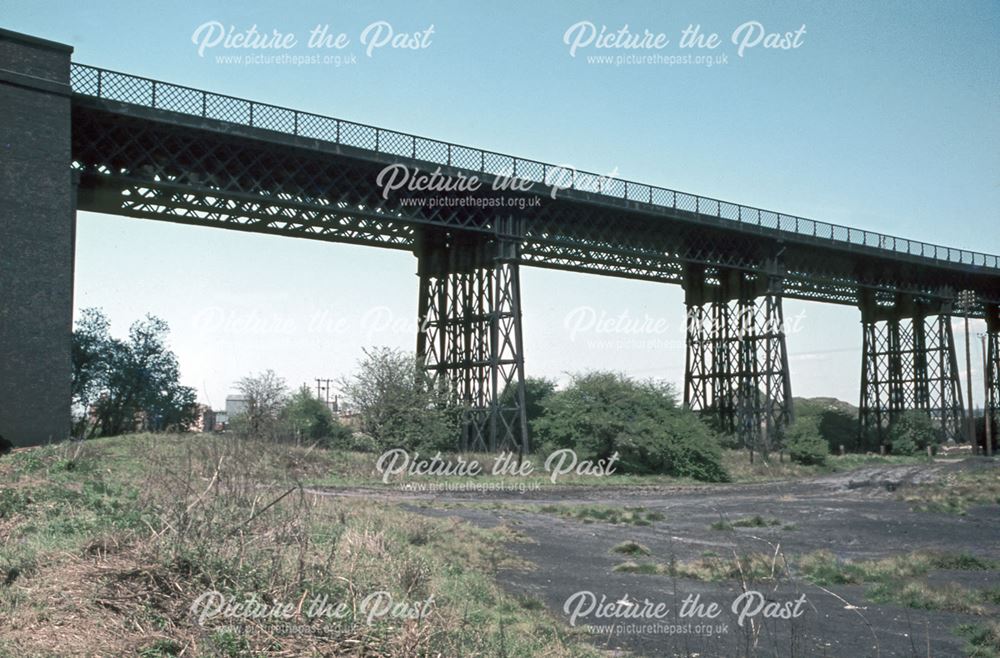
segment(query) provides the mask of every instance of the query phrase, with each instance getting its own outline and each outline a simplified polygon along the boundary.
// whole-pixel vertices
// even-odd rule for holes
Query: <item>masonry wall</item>
[[[71,170],[69,74],[71,47],[0,29],[0,436],[15,445],[32,445],[65,439],[70,431],[71,342],[75,228],[75,196]]]

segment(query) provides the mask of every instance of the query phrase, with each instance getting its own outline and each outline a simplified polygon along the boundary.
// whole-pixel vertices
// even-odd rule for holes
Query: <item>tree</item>
[[[197,418],[198,414],[196,391],[192,388],[174,383],[165,383],[159,395],[154,396],[146,405],[145,422],[144,429],[152,431],[183,430],[191,426]]]
[[[90,411],[96,404],[105,388],[114,342],[109,333],[109,321],[99,309],[88,308],[82,310],[72,336],[71,356],[72,360],[72,377],[71,392],[74,411],[77,420],[74,424],[74,435],[81,436],[87,431]]]
[[[327,404],[313,396],[309,388],[305,384],[290,396],[280,414],[283,432],[295,438],[297,442],[302,439],[318,441],[326,447],[345,447],[349,445],[352,434],[350,429],[336,421]]]
[[[73,335],[72,357],[73,367],[72,395],[79,417],[78,430],[82,435],[93,416],[94,422],[89,431],[91,437],[98,431],[105,437],[141,429],[150,430],[182,430],[187,428],[197,415],[195,390],[179,384],[179,368],[176,356],[167,346],[168,325],[161,319],[149,315],[131,325],[127,341],[110,337],[108,320],[99,309],[85,309]]]
[[[459,435],[459,412],[441,392],[434,390],[414,355],[387,347],[365,349],[355,375],[341,380],[340,385],[348,400],[360,415],[362,432],[372,437],[380,449],[397,448],[427,450],[450,450],[456,448]]]
[[[525,407],[527,419],[529,423],[542,416],[544,409],[543,404],[545,399],[552,395],[556,390],[556,382],[545,378],[526,377],[524,382],[525,390]]]
[[[271,369],[258,374],[246,376],[237,382],[237,388],[245,398],[246,408],[236,425],[241,428],[241,433],[253,438],[261,438],[274,439],[278,438],[279,416],[288,396],[286,382]]]
[[[707,481],[724,481],[729,478],[721,464],[721,452],[717,436],[690,411],[679,407],[673,386],[653,381],[638,382],[619,374],[604,372],[575,375],[566,390],[555,392],[542,400],[543,414],[531,425],[536,441],[544,451],[573,448],[581,460],[606,459],[618,452],[621,471],[636,473],[659,473],[690,477]]]

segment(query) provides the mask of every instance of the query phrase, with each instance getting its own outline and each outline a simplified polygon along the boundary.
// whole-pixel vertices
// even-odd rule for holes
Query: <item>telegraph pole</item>
[[[331,383],[333,380],[329,378],[315,378],[316,386],[316,398],[322,401],[329,407],[329,403]]]

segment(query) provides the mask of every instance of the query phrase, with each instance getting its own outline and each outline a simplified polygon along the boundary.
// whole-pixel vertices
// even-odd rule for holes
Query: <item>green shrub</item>
[[[542,402],[556,391],[556,382],[545,378],[526,377],[524,381],[525,416],[530,429],[535,420],[541,417],[544,412]],[[508,408],[517,404],[516,396],[517,390],[516,386],[508,386],[502,391],[499,404]],[[514,438],[519,444],[522,440],[522,427],[516,422],[513,431]]]
[[[690,411],[679,407],[673,387],[655,382],[638,382],[619,374],[597,372],[575,376],[569,387],[542,400],[543,414],[531,425],[536,441],[543,452],[566,448],[573,448],[581,460],[607,459],[616,452],[620,455],[616,467],[619,472],[642,474],[655,473],[694,478],[705,481],[725,481],[729,478],[722,465],[718,437]]]
[[[925,451],[929,445],[935,452],[940,442],[940,432],[926,412],[916,410],[912,410],[904,413],[893,422],[889,434],[889,438],[892,453],[898,455],[912,455]]]
[[[348,400],[360,416],[361,431],[372,438],[381,450],[399,448],[430,453],[456,449],[461,432],[461,407],[450,402],[447,396],[433,385],[415,355],[401,350],[385,347],[366,350],[354,375],[341,381],[340,385]]]
[[[377,441],[372,437],[362,432],[351,432],[348,439],[345,443],[336,443],[331,447],[338,448],[352,451],[374,453],[379,451],[380,447]]]
[[[662,413],[658,419],[636,423],[632,431],[620,435],[616,442],[623,471],[640,474],[657,473],[688,477],[703,481],[716,482],[728,481],[728,476],[721,463],[721,449],[715,436],[692,412],[682,409],[674,409]]]
[[[828,443],[819,433],[819,418],[806,416],[796,419],[789,427],[786,433],[786,444],[790,457],[794,462],[805,465],[820,465],[824,464],[829,453]]]
[[[342,435],[336,426],[339,426],[325,402],[313,396],[309,388],[303,385],[300,389],[290,396],[281,409],[279,415],[281,428],[280,432],[288,438],[311,442],[319,441],[326,445],[333,439],[335,434]]]
[[[829,453],[837,453],[842,445],[849,452],[864,452],[868,450],[878,451],[878,439],[869,440],[867,436],[859,436],[858,411],[848,404],[833,398],[795,398],[793,406],[795,418],[814,417],[818,420],[818,435],[828,442]]]
[[[328,428],[324,436],[320,441],[320,446],[326,448],[355,450],[355,433],[351,428],[340,422],[334,420]]]

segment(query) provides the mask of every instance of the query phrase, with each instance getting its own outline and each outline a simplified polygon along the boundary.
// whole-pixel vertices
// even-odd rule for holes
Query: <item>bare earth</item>
[[[754,618],[754,626],[739,627],[730,606],[743,589],[737,580],[715,583],[661,575],[613,572],[613,568],[629,558],[611,550],[623,541],[639,541],[659,563],[697,559],[707,551],[723,556],[764,553],[792,558],[824,548],[846,559],[872,559],[926,549],[1000,559],[1000,521],[996,505],[972,508],[964,515],[914,511],[893,492],[962,469],[990,469],[1000,477],[1000,464],[994,461],[970,460],[958,463],[868,468],[847,474],[767,484],[627,489],[568,488],[525,493],[459,493],[443,495],[380,494],[407,503],[415,511],[434,516],[455,516],[485,527],[507,521],[528,539],[510,546],[531,568],[500,573],[502,584],[512,592],[540,599],[555,616],[570,623],[563,603],[576,592],[590,591],[599,599],[665,602],[670,612],[657,629],[593,636],[597,646],[649,656],[962,656],[964,640],[953,632],[959,624],[982,621],[983,617],[871,603],[864,598],[865,586],[832,586],[825,589],[796,578],[748,584],[771,600],[785,602],[806,594],[805,614],[795,620]],[[554,514],[487,508],[480,503],[630,506],[662,513],[665,518],[646,526],[583,522]],[[1000,587],[1000,572],[931,572],[927,581],[936,586],[952,582],[971,587]],[[723,611],[715,620],[679,620],[676,615],[683,598],[700,593],[702,602],[718,602]],[[755,515],[780,520],[781,526],[713,530],[712,522]],[[328,495],[380,495],[360,489],[327,489]],[[697,625],[711,625],[712,637],[696,631]],[[577,623],[604,624],[614,620],[589,619]]]

